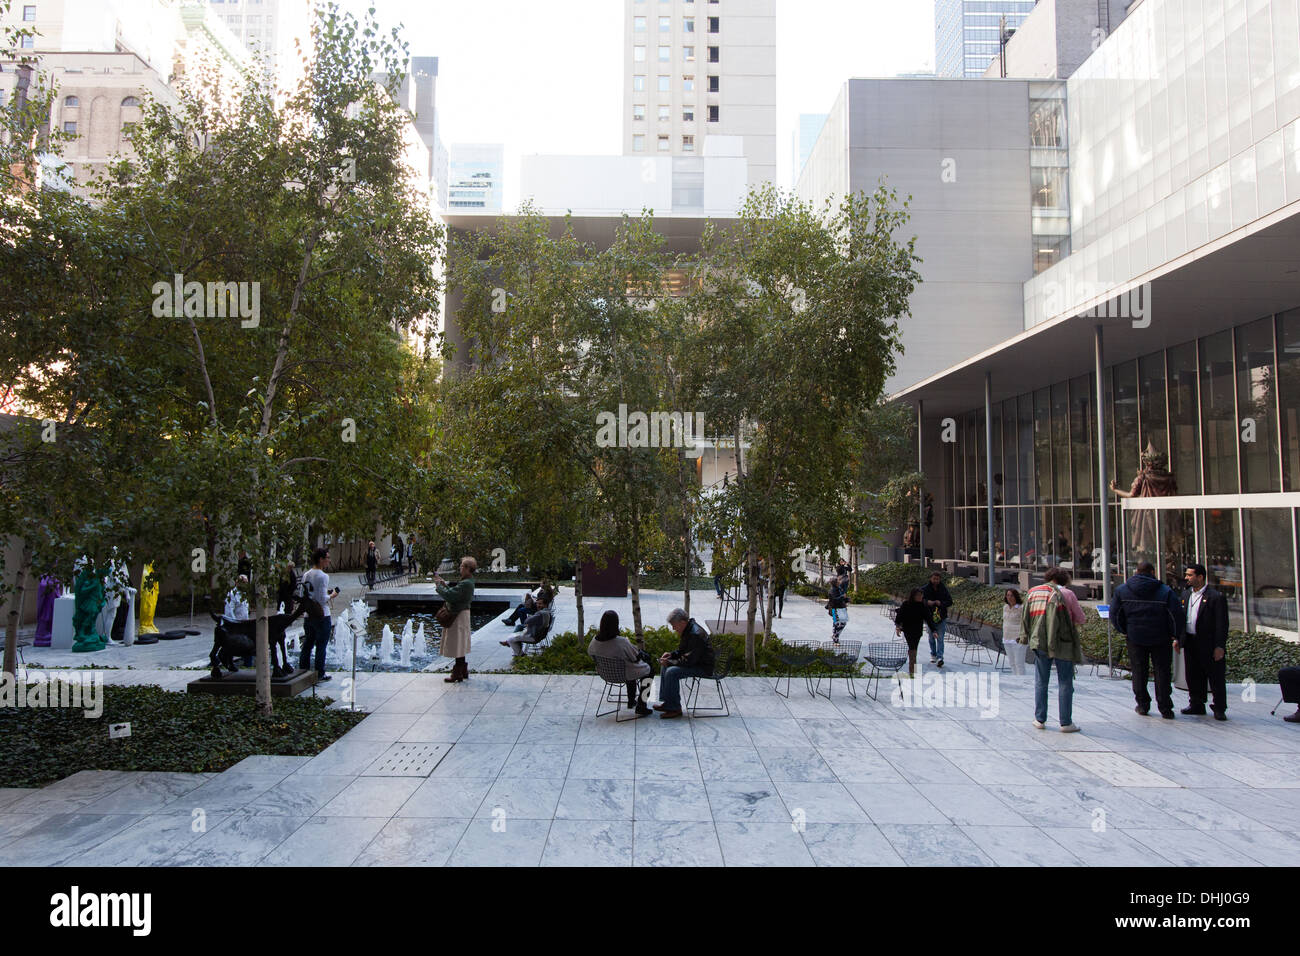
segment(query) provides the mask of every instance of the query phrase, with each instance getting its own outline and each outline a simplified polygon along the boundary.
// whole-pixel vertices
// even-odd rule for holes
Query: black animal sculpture
[[[210,653],[211,679],[222,680],[222,667],[233,673],[239,671],[235,659],[251,656],[255,653],[255,639],[256,619],[232,622],[213,612],[209,606],[208,612],[215,622],[213,647]],[[306,609],[305,602],[289,595],[286,612],[268,616],[268,645],[271,658],[272,679],[277,680],[290,676],[294,670],[288,659],[285,643],[286,630]]]

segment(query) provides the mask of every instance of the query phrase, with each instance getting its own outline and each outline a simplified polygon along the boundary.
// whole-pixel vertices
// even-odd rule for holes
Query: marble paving
[[[625,866],[1292,865],[1300,858],[1300,728],[1267,713],[1278,697],[1275,686],[1230,687],[1229,721],[1180,717],[1173,721],[1136,715],[1128,683],[1082,674],[1076,683],[1075,718],[1083,732],[1061,735],[1053,715],[1045,731],[1031,727],[1033,678],[999,673],[991,699],[901,707],[896,685],[883,684],[879,701],[850,697],[838,681],[830,697],[811,697],[797,681],[787,701],[759,677],[728,680],[732,716],[665,721],[655,717],[616,723],[613,716],[595,717],[604,686],[593,677],[474,674],[465,684],[447,685],[438,674],[358,674],[355,703],[370,714],[348,734],[314,757],[252,757],[219,775],[83,771],[37,791],[0,787],[0,865]],[[184,680],[176,671],[116,671],[113,682]]]

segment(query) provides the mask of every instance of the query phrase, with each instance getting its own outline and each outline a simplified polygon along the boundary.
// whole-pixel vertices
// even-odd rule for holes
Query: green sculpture
[[[83,559],[77,572],[74,585],[75,602],[73,619],[74,641],[71,649],[75,652],[91,652],[103,650],[106,645],[102,636],[97,633],[96,620],[105,603],[103,580],[105,572],[96,571],[92,563]]]

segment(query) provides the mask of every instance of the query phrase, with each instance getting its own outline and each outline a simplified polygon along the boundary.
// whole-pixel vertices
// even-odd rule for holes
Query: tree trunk
[[[685,550],[685,572],[684,585],[683,608],[689,617],[690,613],[691,581],[691,552],[689,534],[686,539]]]
[[[24,542],[18,571],[15,576],[14,590],[11,596],[11,605],[6,626],[6,642],[3,660],[3,673],[13,679],[16,685],[17,676],[16,667],[16,654],[19,629],[21,625],[23,608],[25,601],[26,581],[30,568],[32,556],[31,548]]]
[[[770,572],[768,581],[766,583],[766,612],[765,625],[763,639],[763,645],[766,646],[767,639],[771,636],[773,619],[775,614],[775,575]]]
[[[577,631],[580,643],[585,640],[586,633],[585,629],[582,584],[582,565],[581,554],[575,559],[575,596],[577,616]]]
[[[639,588],[639,580],[640,576],[639,563],[634,563],[629,573],[629,582],[631,590],[634,634],[638,647],[644,651],[645,645],[641,611]]]
[[[745,651],[747,668],[751,671],[756,670],[755,639],[755,621],[757,606],[756,569],[755,552],[750,547],[746,552],[746,578],[748,585],[747,628],[746,626]]]
[[[856,592],[858,585],[858,550],[856,544],[851,544],[850,549],[851,579],[851,590]]]
[[[256,601],[255,658],[256,708],[258,715],[264,717],[272,717],[271,678],[269,656],[269,630],[267,596],[264,589],[258,589]]]

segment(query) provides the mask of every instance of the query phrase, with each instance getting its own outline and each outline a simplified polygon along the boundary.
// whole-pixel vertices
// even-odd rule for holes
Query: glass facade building
[[[1109,474],[1099,476],[1095,377],[1088,372],[992,405],[992,447],[995,565],[1009,569],[1038,570],[1055,563],[1070,568],[1077,580],[1100,580],[1106,561],[1100,549],[1101,477],[1129,491],[1146,450],[1162,455],[1175,484],[1169,497],[1109,501],[1113,573],[1126,578],[1141,560],[1153,561],[1164,580],[1177,584],[1187,563],[1205,564],[1212,584],[1228,597],[1232,627],[1297,633],[1298,510],[1288,493],[1300,492],[1300,309],[1263,317],[1107,367],[1102,374]],[[943,498],[949,502],[948,541],[934,540],[935,551],[986,563],[988,490],[983,406],[957,418],[955,440],[944,444],[943,476]]]
[[[937,76],[962,77],[980,77],[999,53],[1001,24],[1004,17],[1008,29],[1016,29],[1033,10],[1036,0],[935,0],[936,61],[935,70]]]

